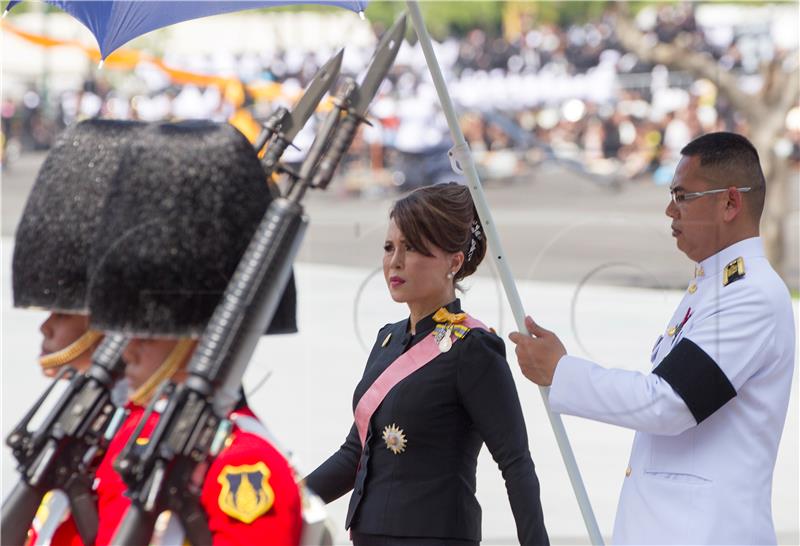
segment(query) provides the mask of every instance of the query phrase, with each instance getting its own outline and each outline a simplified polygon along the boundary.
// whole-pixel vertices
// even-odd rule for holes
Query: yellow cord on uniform
[[[170,378],[178,371],[180,366],[184,361],[193,347],[193,339],[185,338],[179,341],[155,373],[129,397],[130,401],[138,405],[145,405],[158,387],[162,382]]]
[[[42,368],[46,370],[60,367],[71,362],[77,358],[102,338],[103,333],[95,330],[89,330],[71,344],[63,349],[40,357],[39,362]]]

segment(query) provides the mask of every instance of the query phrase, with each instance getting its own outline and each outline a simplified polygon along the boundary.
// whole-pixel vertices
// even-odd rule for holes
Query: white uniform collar
[[[739,241],[700,262],[696,267],[696,271],[703,271],[697,276],[708,278],[722,273],[724,267],[741,256],[744,259],[765,256],[761,238],[757,236]]]

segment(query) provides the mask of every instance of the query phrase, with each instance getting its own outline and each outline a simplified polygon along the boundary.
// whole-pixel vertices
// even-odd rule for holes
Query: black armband
[[[736,391],[724,373],[713,359],[695,343],[685,338],[679,342],[652,372],[667,382],[685,402],[698,424],[710,416],[730,400],[736,396]]]

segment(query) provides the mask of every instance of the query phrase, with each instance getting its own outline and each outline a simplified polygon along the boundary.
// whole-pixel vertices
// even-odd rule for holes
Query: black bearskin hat
[[[111,186],[93,253],[93,273],[88,295],[92,327],[140,337],[196,337],[202,334],[255,230],[271,200],[264,171],[251,144],[232,125],[196,121],[153,125],[132,145]],[[290,291],[291,305],[281,304],[274,321],[286,331],[295,331],[294,291]]]
[[[33,307],[69,313],[86,313],[87,267],[92,243],[110,182],[116,174],[121,158],[142,127],[142,123],[107,120],[87,120],[71,126],[63,131],[48,154],[38,174],[16,231],[12,270],[14,306],[19,307]]]

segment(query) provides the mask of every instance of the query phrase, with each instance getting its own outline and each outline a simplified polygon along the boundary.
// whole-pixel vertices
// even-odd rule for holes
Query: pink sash
[[[366,437],[371,417],[391,389],[401,381],[430,362],[437,356],[442,354],[433,334],[429,334],[425,338],[399,357],[387,367],[361,397],[354,412],[356,426],[358,430],[362,448],[365,444]],[[489,330],[484,324],[468,315],[461,324],[471,329],[479,328]]]

